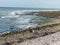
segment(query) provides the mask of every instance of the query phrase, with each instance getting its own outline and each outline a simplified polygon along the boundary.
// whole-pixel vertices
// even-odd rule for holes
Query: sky
[[[26,7],[39,8],[60,8],[60,0],[0,0],[0,7]]]

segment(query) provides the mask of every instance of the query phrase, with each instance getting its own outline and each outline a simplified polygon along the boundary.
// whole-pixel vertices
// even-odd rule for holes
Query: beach
[[[52,41],[51,42],[52,42],[52,44],[49,42],[50,40],[49,39],[51,37],[52,39],[51,40],[53,39],[52,37],[56,38],[56,39],[59,38],[60,35],[59,34],[60,32],[59,32],[60,31],[60,17],[59,16],[60,16],[60,11],[48,11],[48,12],[47,11],[46,12],[37,12],[37,13],[35,12],[33,13],[34,16],[36,14],[37,16],[44,16],[44,17],[48,17],[48,18],[54,18],[55,20],[52,21],[52,22],[46,23],[40,26],[38,26],[36,28],[29,28],[22,31],[20,31],[19,30],[15,32],[6,33],[0,36],[0,45],[54,45],[55,42],[53,43]],[[41,44],[40,41],[44,41]],[[48,42],[47,44],[45,44],[45,43]],[[59,41],[58,44],[60,44]],[[48,44],[48,43],[50,43],[50,44]],[[50,36],[53,35],[53,36]],[[55,39],[53,40],[54,41]],[[56,36],[55,35],[56,34]],[[38,41],[38,40],[40,40]],[[45,41],[47,41],[45,42]],[[36,44],[36,43],[38,43]],[[32,14],[32,13],[31,14]],[[57,38],[56,37],[57,37]],[[32,42],[31,42],[32,41]],[[37,41],[37,42],[36,41]],[[39,43],[38,42],[39,42]],[[44,44],[43,43],[44,43]],[[57,44],[56,44],[57,45]]]

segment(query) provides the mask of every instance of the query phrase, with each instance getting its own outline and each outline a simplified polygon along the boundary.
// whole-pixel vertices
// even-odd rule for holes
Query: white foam
[[[24,29],[31,28],[35,28],[39,25],[37,24],[31,24],[33,25],[30,24],[26,26],[25,25]]]
[[[3,15],[1,18],[5,18]]]
[[[10,31],[5,31],[7,32],[0,33],[0,35],[4,35],[5,34],[10,33]]]
[[[4,16],[0,17],[3,19],[4,18],[16,18],[20,16],[18,15],[10,15],[12,16],[8,15],[10,16]]]
[[[19,11],[13,11],[9,14],[12,15],[18,15],[25,14],[33,12],[39,12],[39,10],[21,10]]]
[[[15,23],[20,24],[28,24],[29,23],[31,19],[30,18],[28,19],[22,19],[15,21]]]
[[[27,14],[34,12],[38,12],[47,11],[60,11],[60,10],[19,10],[21,11],[17,10],[19,11],[14,11],[10,12],[9,16],[10,15],[16,15]]]

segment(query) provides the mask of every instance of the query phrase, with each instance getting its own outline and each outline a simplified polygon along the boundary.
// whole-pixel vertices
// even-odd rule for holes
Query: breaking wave
[[[26,15],[26,14],[30,15],[30,13],[35,12],[39,12],[39,10],[22,10],[18,11],[12,11],[8,13],[10,14],[3,16],[1,16],[1,18],[5,18],[9,17],[10,18],[15,17],[19,17],[21,15]]]
[[[39,10],[23,10],[19,11],[14,11],[9,14],[12,15],[23,15],[21,14],[25,15],[23,14],[29,14],[33,12],[39,12]]]

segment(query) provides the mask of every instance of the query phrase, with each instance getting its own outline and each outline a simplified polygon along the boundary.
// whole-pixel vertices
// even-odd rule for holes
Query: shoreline
[[[60,28],[60,24],[54,24],[56,25],[51,25],[44,27],[46,26],[42,27],[40,28],[42,29],[38,29],[34,30],[34,33],[33,30],[28,30],[20,32],[14,33],[10,33],[12,34],[6,35],[4,37],[4,34],[1,38],[0,36],[0,44],[3,43],[1,44],[6,44],[8,42],[12,44],[16,43],[14,42],[18,43],[25,42],[23,41],[34,39],[40,37],[41,37],[55,33],[60,31],[59,28],[60,30],[59,26]],[[3,41],[3,42],[2,43],[2,41]]]
[[[35,38],[44,36],[55,33],[59,31],[60,31],[60,20],[59,22],[60,18],[59,20],[60,16],[59,18],[60,14],[59,16],[60,12],[60,11],[58,12],[54,12],[56,11],[52,12],[47,12],[49,13],[45,12],[39,12],[39,15],[37,14],[39,16],[45,16],[51,18],[56,18],[58,20],[54,20],[53,23],[49,23],[41,26],[42,27],[38,27],[31,29],[31,28],[21,31],[12,32],[4,34],[5,35],[0,36],[0,44],[2,45],[3,44],[7,44],[8,41],[9,45],[11,42],[11,45],[15,43],[16,41],[16,43],[20,43],[26,40],[30,40]],[[40,14],[41,14],[42,15],[40,15]],[[43,14],[44,14],[45,15],[43,15]],[[55,15],[56,15],[56,16],[55,17]],[[2,43],[2,41],[3,41],[3,42]]]
[[[34,28],[31,27],[24,29],[13,31],[12,32],[10,31],[0,33],[0,37],[4,35],[8,35],[12,33],[17,33],[25,31],[34,30],[39,29],[43,27],[51,26],[60,24],[60,20],[59,22],[60,19],[56,19],[54,20],[51,22],[50,22],[40,25],[33,27]]]

